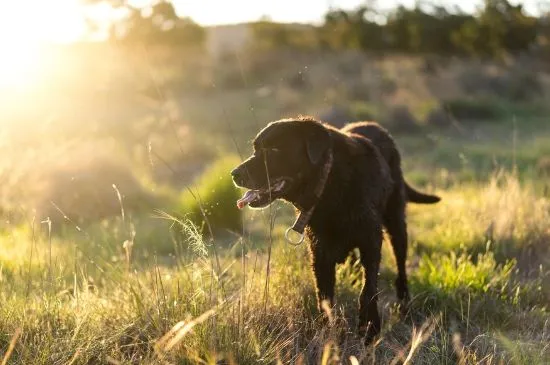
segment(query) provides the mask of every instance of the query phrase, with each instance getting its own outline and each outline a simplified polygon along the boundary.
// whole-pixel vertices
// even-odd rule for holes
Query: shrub
[[[217,161],[207,169],[189,189],[184,192],[182,198],[182,208],[184,214],[195,224],[202,228],[202,232],[208,232],[207,222],[211,226],[213,231],[232,230],[238,230],[241,226],[241,211],[236,207],[236,202],[240,197],[240,191],[233,183],[229,172],[239,163],[239,159],[234,156],[227,156]],[[201,205],[208,220],[206,222],[201,211]]]
[[[466,306],[469,316],[493,323],[501,321],[504,315],[509,312],[510,305],[516,308],[528,308],[540,301],[540,289],[537,281],[528,284],[520,282],[514,275],[516,264],[516,259],[508,260],[503,263],[499,263],[491,251],[474,256],[463,253],[438,254],[424,255],[420,261],[419,266],[411,280],[411,286],[418,304],[422,303],[422,309],[429,312],[438,307],[446,308],[447,315],[463,315]],[[487,312],[488,306],[492,310]]]
[[[338,128],[342,127],[346,124],[355,120],[353,114],[348,107],[337,105],[332,105],[329,109],[325,111],[320,114],[319,119],[324,122],[328,123]]]
[[[438,71],[438,67],[437,60],[433,57],[429,57],[429,56],[425,58],[420,66],[420,71],[428,75],[436,75]]]
[[[399,105],[390,109],[387,114],[382,123],[391,131],[396,133],[401,132],[412,132],[417,130],[418,126],[418,122],[407,106],[403,105]]]
[[[18,217],[21,211],[31,219],[35,215],[37,220],[43,220],[49,217],[55,225],[64,223],[69,218],[73,223],[81,225],[88,224],[121,214],[121,202],[126,213],[150,210],[157,202],[157,195],[150,191],[131,167],[116,155],[116,151],[107,145],[91,142],[75,146],[60,143],[57,147],[42,148],[38,152],[20,153],[17,162],[10,171],[8,182],[3,185],[0,195],[5,213],[15,213]]]
[[[487,99],[454,99],[443,102],[443,107],[454,117],[458,119],[469,120],[492,120],[500,118],[503,114],[499,105],[494,101]]]
[[[542,156],[538,159],[536,167],[537,173],[541,176],[550,176],[550,156]]]
[[[356,78],[360,76],[362,71],[364,59],[360,53],[351,51],[341,54],[337,59],[336,64],[336,68],[339,74],[343,76],[343,77]]]
[[[429,112],[426,118],[426,124],[430,126],[440,127],[444,127],[448,126],[452,123],[452,119],[448,112],[442,107],[437,107]]]
[[[513,69],[507,70],[500,73],[491,74],[479,68],[474,68],[461,73],[458,80],[465,92],[471,94],[482,94],[495,96],[512,101],[517,102],[529,101],[543,94],[543,88],[536,74],[530,71]]]
[[[457,75],[457,83],[462,87],[463,91],[469,94],[476,93],[490,93],[494,91],[495,87],[495,81],[498,77],[491,75],[481,67],[471,66],[473,67],[469,67]]]
[[[492,252],[488,252],[484,254],[479,254],[475,260],[470,256],[466,254],[457,255],[454,251],[447,255],[443,255],[437,254],[431,257],[425,255],[420,262],[416,273],[417,281],[419,287],[428,289],[435,294],[454,297],[463,295],[467,296],[492,292],[498,296],[503,295],[511,279],[511,275],[515,265],[515,261],[509,261],[502,265],[497,263]]]
[[[363,101],[368,101],[370,98],[370,94],[371,94],[369,85],[362,80],[358,79],[351,82],[347,86],[347,93],[348,97],[352,100]]]
[[[302,91],[310,89],[311,85],[310,79],[309,79],[308,75],[302,72],[297,72],[288,78],[287,85],[293,89]]]
[[[235,65],[235,62],[227,62],[223,68],[221,67],[215,70],[215,77],[217,86],[222,89],[227,90],[237,90],[242,89],[246,84],[244,79],[238,68],[238,65]]]
[[[377,110],[377,106],[370,103],[359,103],[353,106],[353,114],[356,120],[361,121],[372,121],[378,119],[379,111]]]
[[[543,94],[543,88],[536,74],[526,71],[520,71],[510,74],[506,81],[507,81],[502,93],[504,96],[513,101],[528,101],[537,97]]]
[[[382,94],[387,96],[391,96],[396,93],[398,89],[398,85],[396,81],[390,77],[386,75],[384,75],[380,81],[380,86],[379,84],[380,91]]]

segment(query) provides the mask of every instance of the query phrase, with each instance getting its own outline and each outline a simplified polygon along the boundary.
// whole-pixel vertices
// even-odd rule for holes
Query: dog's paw
[[[322,300],[321,300],[318,306],[318,310],[321,314],[323,322],[323,323],[328,324],[332,324],[334,321],[334,313],[333,315],[334,308],[334,304],[332,300],[324,299]]]
[[[410,310],[409,305],[409,301],[407,300],[403,300],[398,303],[398,310],[401,317],[402,318],[404,318],[408,316]]]

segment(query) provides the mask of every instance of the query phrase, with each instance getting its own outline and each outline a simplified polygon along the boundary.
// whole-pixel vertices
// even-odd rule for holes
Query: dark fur
[[[307,209],[317,202],[312,193],[319,179],[329,148],[332,147],[334,162],[322,195],[306,228],[312,267],[314,273],[319,310],[324,299],[332,306],[334,302],[335,266],[345,260],[351,250],[358,247],[365,276],[364,284],[360,296],[359,327],[369,343],[380,330],[380,319],[377,307],[377,278],[379,270],[384,226],[390,237],[397,263],[398,275],[395,282],[398,298],[406,305],[409,297],[405,264],[407,251],[407,230],[405,214],[406,202],[433,203],[439,201],[439,197],[423,194],[409,187],[404,180],[401,168],[400,155],[390,134],[377,124],[362,122],[348,125],[339,130],[308,118],[272,122],[258,134],[254,142],[255,154],[231,172],[237,185],[253,189],[268,186],[268,181],[283,177],[289,177],[287,187],[283,192],[260,200],[254,207],[264,207],[277,198],[285,199],[301,209]]]
[[[403,180],[405,190],[405,194],[408,202],[427,204],[435,203],[440,201],[439,196],[425,194],[418,191],[411,187],[404,179],[402,174],[400,154],[392,137],[388,131],[375,122],[358,122],[348,124],[341,129],[342,132],[359,134],[369,139],[380,151],[390,168],[394,181],[398,181]]]

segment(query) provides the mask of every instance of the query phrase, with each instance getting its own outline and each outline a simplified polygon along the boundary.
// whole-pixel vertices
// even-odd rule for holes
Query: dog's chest
[[[366,196],[357,196],[343,194],[335,198],[334,204],[324,206],[324,205],[317,207],[310,221],[309,225],[312,232],[318,236],[325,236],[333,238],[338,237],[347,237],[351,236],[355,233],[361,231],[364,227],[376,225],[379,221],[378,216],[377,209],[374,202],[370,201]]]

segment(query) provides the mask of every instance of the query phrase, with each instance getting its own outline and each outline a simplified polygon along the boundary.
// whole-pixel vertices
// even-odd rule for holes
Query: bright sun
[[[82,16],[82,11],[78,0],[60,0],[54,1],[32,0],[9,1],[0,5],[0,89],[19,88],[33,83],[43,70],[45,58],[45,46],[49,43],[64,43],[74,41],[83,36],[85,31],[85,23]]]
[[[13,41],[0,38],[0,46],[2,50],[2,55],[0,59],[0,88],[8,87],[9,88],[23,86],[29,83],[34,79],[39,68],[40,46],[38,43],[26,40]]]

